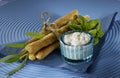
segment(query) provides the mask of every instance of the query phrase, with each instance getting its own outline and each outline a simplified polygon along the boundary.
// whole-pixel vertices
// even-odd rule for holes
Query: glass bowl
[[[59,40],[60,40],[60,48],[62,57],[64,61],[70,64],[78,64],[82,62],[87,62],[91,61],[93,54],[93,42],[94,38],[93,37],[90,33],[83,31],[75,30],[71,30],[73,31],[64,32],[66,33],[62,34]],[[64,44],[64,37],[65,35],[73,33],[74,32],[85,32],[85,33],[90,35],[90,39],[89,42],[83,45],[75,46],[66,44],[65,42]]]

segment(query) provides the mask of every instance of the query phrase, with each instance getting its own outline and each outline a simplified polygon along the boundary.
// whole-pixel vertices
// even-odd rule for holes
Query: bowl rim
[[[68,31],[62,34],[59,39],[60,43],[64,44],[64,46],[68,46],[77,47],[85,46],[89,44],[93,43],[94,39],[94,38],[89,32],[81,30],[72,30]],[[90,35],[90,39],[89,42],[83,45],[76,45],[78,46],[70,45],[66,44],[63,40],[65,35],[72,33],[74,32],[85,32],[85,33]]]

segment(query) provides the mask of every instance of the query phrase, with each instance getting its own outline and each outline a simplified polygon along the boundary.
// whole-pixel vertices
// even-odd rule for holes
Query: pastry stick
[[[57,27],[60,28],[69,22],[69,21],[74,19],[74,17],[79,15],[78,12],[78,10],[76,9],[67,14],[57,19],[53,22],[54,25],[55,23]],[[50,30],[43,30],[38,33],[42,34],[46,34],[45,35],[51,32]],[[29,40],[28,39],[27,43],[31,43],[32,42],[38,40],[38,38],[33,38]]]
[[[36,58],[35,57],[38,50],[42,49],[43,47],[48,46],[49,44],[51,44],[56,41],[57,39],[56,35],[52,32],[44,37],[42,39],[29,43],[25,48],[25,51],[28,51],[29,52],[29,56],[28,56],[30,60],[35,60]],[[64,32],[69,30],[69,28],[65,26],[62,27],[60,29],[63,29],[58,31],[59,31],[61,34]],[[32,49],[32,51],[30,51],[30,48]],[[40,47],[41,44],[41,47]],[[31,47],[29,48],[29,47]],[[34,52],[34,51],[36,51]],[[27,48],[27,49],[26,49]]]
[[[74,19],[74,17],[79,15],[78,10],[76,9],[72,11],[68,14],[66,14],[66,15],[61,17],[57,19],[52,23],[55,23],[58,27],[61,26],[66,25],[69,21]]]
[[[28,58],[33,61],[34,60],[36,59],[35,54],[29,53],[29,54]]]
[[[36,58],[40,60],[42,60],[43,59],[53,51],[59,47],[59,41],[54,42],[53,44],[49,45],[46,47],[45,47],[39,51],[38,52],[36,55]]]
[[[45,47],[55,42],[56,40],[57,42],[57,37],[56,36],[53,32],[51,33],[50,33],[41,39],[33,42],[29,44],[25,47],[25,50],[29,52],[30,53],[35,53],[44,47]],[[58,34],[61,35],[65,32],[69,30],[70,30],[68,26],[67,25],[62,27],[56,32],[60,33]]]
[[[52,23],[57,24],[55,25],[59,28],[63,26],[69,21],[74,19],[74,16],[78,16],[78,10],[74,10],[69,13],[59,18]],[[49,30],[42,30],[38,33],[43,34],[45,34],[46,35],[52,31]],[[28,39],[27,44],[28,44],[33,42],[39,40],[38,38],[33,38],[29,40]],[[32,57],[36,54],[29,54],[29,59],[32,60],[34,60],[30,58]],[[20,53],[24,53],[26,50],[24,48],[23,51],[22,49]]]

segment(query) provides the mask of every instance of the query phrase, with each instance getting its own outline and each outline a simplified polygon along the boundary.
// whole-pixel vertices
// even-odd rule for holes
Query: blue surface
[[[118,0],[103,0],[105,1],[99,0],[76,0],[74,1],[66,0],[21,0],[17,0],[0,7],[0,43],[1,47],[0,48],[1,50],[5,48],[3,45],[3,44],[15,42],[19,42],[27,40],[29,37],[24,34],[25,32],[30,31],[38,31],[40,28],[41,21],[40,18],[40,13],[43,11],[48,11],[51,15],[52,20],[51,21],[63,15],[64,15],[72,10],[77,8],[78,9],[80,14],[82,15],[86,15],[86,14],[91,16],[91,18],[102,18],[115,12],[119,12],[120,5],[120,1]],[[80,72],[78,73],[63,69],[50,67],[42,65],[40,65],[39,61],[32,62],[28,62],[26,66],[21,70],[10,77],[11,78],[49,78],[75,78],[101,78],[119,78],[120,76],[120,60],[119,62],[120,56],[120,45],[119,47],[120,41],[120,22],[118,21],[116,21],[108,33],[105,40],[105,43],[99,55],[92,66],[91,67],[89,73],[82,73]],[[4,78],[5,76],[4,74],[18,65],[19,63],[10,64],[10,65],[4,63],[0,63],[0,78]],[[118,20],[120,19],[120,15],[118,14],[116,18]]]
[[[109,32],[106,37],[105,43],[101,51],[100,52],[99,57],[98,55],[97,59],[91,69],[92,69],[92,73],[96,74],[98,77],[103,78],[120,78],[120,72],[119,74],[120,70],[120,59],[119,61],[120,57],[119,58],[120,54],[120,45],[119,47],[120,41],[120,21],[116,21],[113,26]]]
[[[19,16],[23,15],[24,16],[28,16],[32,17],[39,16],[41,11],[47,11],[51,13],[52,17],[55,16],[55,18],[56,18],[65,14],[69,12],[74,9],[78,9],[80,14],[83,15],[89,14],[92,18],[99,17],[97,18],[102,17],[104,16],[102,15],[107,15],[120,10],[119,7],[120,9],[120,1],[118,0],[103,0],[105,1],[99,0],[90,0],[92,1],[86,0],[77,0],[73,1],[65,0],[67,1],[63,0],[49,0],[51,1],[47,0],[33,0],[35,1],[31,0],[18,0],[11,3],[9,3],[6,5],[1,7],[0,9],[1,15],[8,16]],[[26,13],[28,14],[25,14]]]
[[[18,0],[11,2],[5,5],[0,7],[0,19],[4,21],[4,23],[0,23],[1,24],[5,26],[7,26],[11,25],[12,28],[15,29],[17,29],[17,26],[21,25],[21,27],[19,27],[19,31],[23,30],[21,28],[25,28],[23,29],[24,32],[20,32],[22,33],[15,31],[12,35],[12,37],[8,38],[4,38],[8,40],[4,40],[6,44],[7,43],[13,42],[12,39],[14,39],[14,42],[21,41],[28,39],[30,37],[25,36],[24,33],[25,32],[30,31],[37,31],[41,28],[40,27],[38,28],[41,24],[40,13],[44,11],[48,11],[51,15],[51,21],[55,20],[57,18],[66,14],[72,10],[74,9],[78,9],[79,10],[79,14],[84,15],[88,15],[92,18],[103,18],[103,17],[111,14],[115,12],[119,12],[120,10],[120,1],[118,0],[106,0],[102,1],[98,0],[94,0],[88,1],[90,0],[85,1],[83,0],[79,1],[79,0],[74,1],[70,1],[60,0],[62,1],[54,0],[49,1],[47,0]],[[9,27],[5,29],[4,29],[0,27],[1,31],[0,32],[6,32],[2,30],[6,30],[10,28]],[[120,14],[118,14],[116,18],[116,19],[120,19]],[[20,35],[22,37],[18,39],[18,37],[16,37]],[[0,44],[4,44],[3,40],[2,42],[1,40]],[[9,34],[11,34],[12,30],[11,29]],[[13,26],[11,24],[16,25],[15,27]],[[27,28],[28,25],[31,28]],[[5,37],[8,35],[6,34],[4,37]],[[19,34],[16,36],[14,36],[14,35]]]

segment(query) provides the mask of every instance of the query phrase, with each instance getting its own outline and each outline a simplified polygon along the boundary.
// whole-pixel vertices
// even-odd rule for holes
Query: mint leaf
[[[85,25],[86,19],[82,16],[80,14],[77,20],[79,24],[84,25]]]
[[[97,33],[97,30],[96,29],[88,31],[93,37],[95,37]]]
[[[5,44],[5,46],[16,48],[24,48],[25,47],[25,43],[14,43],[12,44]]]
[[[97,27],[97,31],[102,31],[102,28],[99,24]]]
[[[69,21],[68,26],[71,28],[69,29],[76,30],[82,30],[82,26],[78,25],[73,21]]]
[[[97,37],[99,37],[99,38],[103,37],[104,34],[102,30],[102,27],[99,22],[99,25],[97,27]]]
[[[94,45],[98,44],[99,42],[99,38],[95,37],[94,40]]]
[[[69,21],[68,25],[70,29],[75,30],[77,29],[73,27],[75,26],[74,25],[72,21]]]
[[[78,20],[77,18],[78,24],[82,26],[82,30],[85,30],[86,28],[86,23],[87,21],[83,16],[79,15]]]
[[[41,34],[33,32],[26,32],[25,34],[32,37],[36,38],[40,38],[40,39],[44,37],[46,35],[42,34]]]
[[[95,29],[99,23],[99,20],[97,19],[92,20],[88,21],[86,28],[87,26],[87,30]]]
[[[97,37],[101,38],[102,36],[103,38],[104,33],[102,31],[98,31],[97,33]]]

